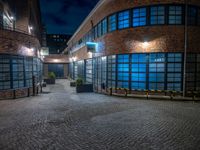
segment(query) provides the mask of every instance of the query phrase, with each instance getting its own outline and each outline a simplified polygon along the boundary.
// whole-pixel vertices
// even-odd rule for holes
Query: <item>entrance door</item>
[[[56,76],[56,78],[64,78],[64,65],[62,64],[49,64],[48,67],[48,72],[54,72]]]

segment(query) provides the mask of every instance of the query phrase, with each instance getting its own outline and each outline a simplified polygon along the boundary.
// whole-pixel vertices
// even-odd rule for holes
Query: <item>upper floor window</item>
[[[105,18],[102,22],[102,33],[103,35],[107,33],[107,18]]]
[[[194,7],[189,7],[188,10],[188,24],[191,25],[195,25],[196,23],[197,13],[197,9]]]
[[[151,7],[150,12],[150,23],[151,25],[160,24],[164,24],[165,22],[165,7],[163,6],[158,6],[154,7]]]
[[[111,32],[116,30],[116,14],[109,16],[108,19],[108,31]]]
[[[94,31],[94,38],[96,39],[98,36],[98,26],[95,26]]]
[[[146,8],[137,8],[139,9],[134,9],[133,12],[133,25],[134,27],[141,26],[145,26],[146,24]]]
[[[169,9],[169,24],[182,24],[182,15],[183,15],[182,11],[182,7],[180,6],[170,6]]]
[[[98,25],[98,33],[97,35],[98,37],[102,36],[102,28],[101,24],[102,26],[101,21]]]
[[[198,10],[198,19],[197,20],[199,26],[200,24],[200,7]]]
[[[0,9],[0,27],[4,26],[3,25],[3,13]]]
[[[130,17],[128,9],[127,11],[120,12],[118,15],[118,27],[119,29],[128,28],[130,26],[129,19]]]

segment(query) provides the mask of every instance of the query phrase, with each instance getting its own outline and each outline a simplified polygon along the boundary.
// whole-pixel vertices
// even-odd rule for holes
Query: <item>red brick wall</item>
[[[132,28],[123,30],[119,30],[111,33],[109,33],[96,40],[98,44],[98,54],[94,54],[97,56],[110,55],[114,54],[127,53],[160,52],[184,52],[184,26],[155,26],[153,27],[139,27],[134,29]],[[200,31],[199,27],[189,27],[188,32],[188,52],[200,52]],[[76,56],[78,60],[81,59],[86,59],[90,57],[85,46],[78,51],[74,53],[74,56]],[[145,41],[148,42],[148,46],[145,47],[144,44]]]
[[[88,21],[82,28],[78,34],[77,33],[74,39],[69,42],[75,42],[82,38],[91,28],[91,22],[92,20],[94,26],[95,25],[101,20],[105,17],[108,16],[113,13],[123,10],[127,9],[141,6],[145,6],[157,4],[170,4],[177,3],[184,4],[184,1],[186,0],[106,0],[98,9],[88,20]],[[198,0],[188,0],[188,3],[200,6],[200,1]]]
[[[44,59],[44,63],[65,63],[69,62],[68,56],[60,54],[51,54],[53,55],[45,56]]]
[[[115,31],[95,40],[98,44],[100,53],[94,55],[107,55],[123,53],[144,52],[179,52],[184,51],[184,25],[177,26],[173,26],[163,25],[165,26],[140,27],[121,30]],[[123,10],[140,6],[144,6],[156,4],[168,4],[177,3],[184,4],[184,0],[108,0],[98,8],[94,14],[90,17],[86,23],[76,35],[70,40],[68,44],[69,46],[78,41],[92,28],[91,21],[93,22],[93,25],[95,25],[101,20],[105,17],[113,13]],[[188,29],[188,51],[195,52],[200,52],[200,28],[198,27],[190,26]],[[73,55],[80,59],[87,59],[89,56],[86,51],[86,47],[83,47]],[[200,0],[189,0],[188,4],[192,4],[200,6]],[[149,45],[146,47],[144,47],[143,42],[147,41]]]
[[[22,89],[10,90],[0,91],[0,100],[12,99],[16,98],[20,98],[24,97],[33,96],[33,88],[23,88]],[[37,96],[37,88],[38,90],[38,94],[41,92],[40,89],[39,85],[38,87],[35,87],[35,91]],[[28,93],[28,89],[29,89],[29,95]]]
[[[0,29],[0,53],[13,54],[26,55],[30,56],[35,56],[37,55],[36,50],[40,48],[40,44],[37,38],[29,35],[13,31],[8,30],[4,30]],[[22,52],[21,49],[22,47],[26,47],[29,48],[33,47],[35,48],[35,52],[33,53],[29,53],[27,54]]]

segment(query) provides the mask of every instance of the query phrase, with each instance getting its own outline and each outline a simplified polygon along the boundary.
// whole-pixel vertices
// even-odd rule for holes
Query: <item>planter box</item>
[[[44,79],[44,82],[46,82],[46,84],[55,84],[55,79]]]
[[[76,87],[76,83],[77,82],[73,81],[71,82],[70,83],[71,88],[72,87]]]
[[[76,88],[76,92],[79,93],[89,92],[93,92],[93,84],[85,84],[81,85],[78,85]]]

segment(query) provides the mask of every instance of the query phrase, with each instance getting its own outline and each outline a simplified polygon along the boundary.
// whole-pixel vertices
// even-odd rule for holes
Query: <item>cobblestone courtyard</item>
[[[76,94],[73,88],[69,88],[69,83],[65,80],[58,80],[56,85],[49,86],[45,89],[45,93],[36,97],[27,98],[15,100],[10,100],[0,101],[0,150],[9,149],[18,150],[41,149],[86,150],[133,150],[160,149],[164,150],[183,149],[200,149],[200,103],[186,102],[158,101],[146,100],[126,99],[91,93],[87,94]]]

